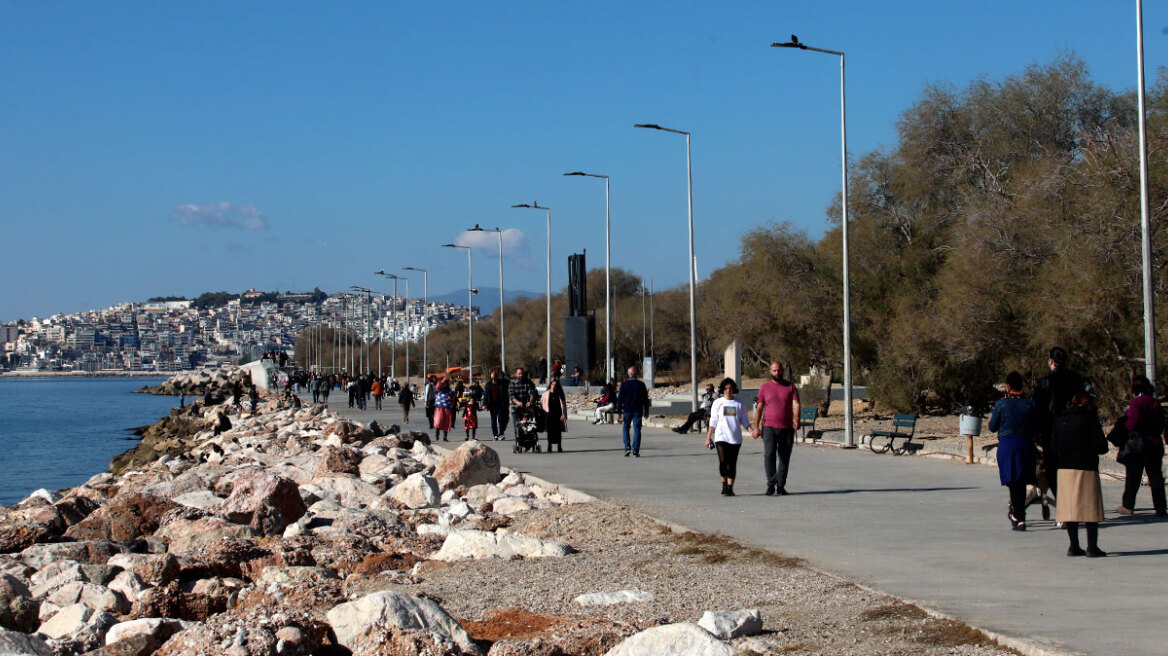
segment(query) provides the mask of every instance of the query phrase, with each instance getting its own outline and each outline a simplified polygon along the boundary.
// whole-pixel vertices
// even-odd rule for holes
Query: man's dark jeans
[[[508,412],[505,407],[489,408],[491,420],[492,436],[505,436],[506,428],[508,424]]]
[[[780,489],[785,487],[789,468],[790,458],[793,448],[795,432],[793,428],[782,429],[764,425],[763,431],[764,449],[764,469],[768,485]],[[776,455],[778,462],[776,468]]]
[[[642,418],[642,413],[638,411],[636,412],[625,412],[623,415],[623,441],[625,451],[631,451],[638,454],[641,440]],[[630,444],[630,424],[633,428],[632,435],[632,439]]]

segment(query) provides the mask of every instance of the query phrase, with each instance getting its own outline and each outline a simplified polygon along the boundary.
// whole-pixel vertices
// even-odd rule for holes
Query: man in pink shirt
[[[764,441],[764,468],[767,479],[766,495],[788,495],[785,486],[796,431],[799,426],[800,403],[797,388],[783,377],[784,369],[781,363],[775,361],[770,364],[771,380],[763,384],[758,392],[752,437],[757,440],[761,435]],[[776,468],[776,455],[779,463]]]

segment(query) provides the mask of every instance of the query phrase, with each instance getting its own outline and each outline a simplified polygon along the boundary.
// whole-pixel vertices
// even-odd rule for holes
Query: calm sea
[[[158,384],[163,378],[38,378],[34,379],[0,379],[0,504],[13,504],[40,487],[55,490],[81,484],[95,474],[107,471],[111,457],[136,445],[127,429],[155,422],[178,404],[178,398],[130,393],[144,385]]]

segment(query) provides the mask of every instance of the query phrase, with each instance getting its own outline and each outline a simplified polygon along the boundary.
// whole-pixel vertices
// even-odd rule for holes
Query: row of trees
[[[866,383],[879,407],[889,410],[949,409],[968,403],[983,406],[998,395],[992,386],[1014,369],[1034,380],[1046,372],[1046,351],[1058,344],[1072,352],[1072,365],[1093,379],[1104,410],[1119,409],[1132,373],[1143,369],[1137,116],[1134,91],[1112,91],[1093,82],[1081,61],[1070,55],[1000,81],[978,80],[963,89],[932,84],[899,119],[897,144],[851,161],[850,216],[854,372],[857,383]],[[827,210],[831,228],[818,239],[784,222],[758,227],[743,236],[739,258],[702,280],[698,292],[698,358],[703,376],[718,374],[723,348],[735,338],[743,342],[748,373],[760,374],[772,357],[791,362],[797,370],[818,366],[839,379],[842,363],[839,197]],[[1168,171],[1163,156],[1168,143],[1168,82],[1163,73],[1150,91],[1148,125],[1155,295],[1163,298],[1168,235],[1159,227],[1168,207]],[[684,287],[655,294],[654,350],[662,373],[677,365],[680,380],[687,380],[689,355],[688,298]],[[621,365],[639,361],[642,351],[640,279],[625,270],[614,271],[614,355]],[[544,354],[544,299],[514,301],[506,306],[508,366],[534,366]],[[429,335],[431,359],[466,362],[466,325],[448,325]],[[476,355],[497,362],[499,325],[493,317],[475,326]],[[603,270],[589,272],[590,307],[598,308],[598,353],[603,357]],[[563,357],[562,317],[568,313],[564,292],[553,297],[553,357]],[[775,284],[757,285],[760,273]]]

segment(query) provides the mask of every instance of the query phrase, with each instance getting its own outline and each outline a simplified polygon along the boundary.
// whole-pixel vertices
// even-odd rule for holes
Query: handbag
[[[1120,448],[1117,457],[1117,461],[1121,464],[1127,465],[1139,462],[1142,458],[1146,447],[1146,443],[1142,435],[1134,431],[1128,433],[1127,439]]]

